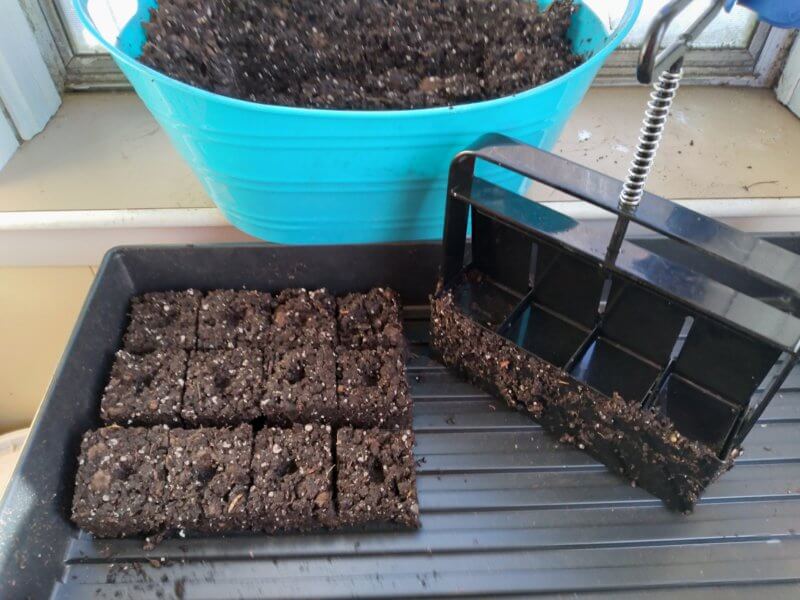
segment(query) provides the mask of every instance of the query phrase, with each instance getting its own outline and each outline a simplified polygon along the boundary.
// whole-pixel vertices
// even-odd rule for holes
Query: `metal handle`
[[[674,0],[659,11],[651,23],[645,36],[639,58],[637,69],[637,78],[640,83],[649,84],[653,82],[655,76],[663,72],[672,70],[684,57],[688,49],[688,45],[696,39],[724,7],[726,0],[715,0],[678,39],[663,51],[659,52],[664,36],[672,22],[693,0]]]

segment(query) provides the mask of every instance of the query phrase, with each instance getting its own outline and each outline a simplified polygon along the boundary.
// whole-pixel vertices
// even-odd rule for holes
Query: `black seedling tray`
[[[437,279],[441,243],[322,248],[246,246],[123,248],[109,253],[98,274],[0,508],[0,598],[202,598],[459,596],[545,593],[619,597],[668,597],[679,587],[687,598],[714,598],[728,590],[748,597],[795,598],[800,572],[800,374],[793,371],[746,441],[746,452],[735,468],[710,487],[692,516],[667,512],[657,499],[629,485],[584,454],[560,445],[534,422],[460,380],[430,358],[428,350],[428,300]],[[272,290],[293,286],[328,287],[336,293],[384,284],[399,290],[405,305],[405,330],[411,342],[409,375],[414,401],[422,529],[414,532],[376,531],[283,536],[245,535],[167,539],[152,551],[143,551],[142,539],[94,540],[68,520],[79,440],[84,431],[98,425],[99,400],[115,350],[119,345],[131,296],[149,291],[194,287],[204,289],[245,287]],[[748,284],[754,296],[760,294],[757,283]],[[782,242],[800,249],[795,237]],[[656,246],[667,243],[654,240],[641,243]]]

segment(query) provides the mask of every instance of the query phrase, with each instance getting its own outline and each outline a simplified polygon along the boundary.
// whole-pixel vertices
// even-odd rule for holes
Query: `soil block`
[[[133,353],[146,353],[161,349],[194,349],[196,341],[197,317],[201,294],[196,290],[191,289],[184,291],[174,291],[150,293],[132,298],[130,313],[131,319],[123,341],[123,349]]]
[[[575,7],[569,1],[557,0],[546,10],[538,10],[536,3],[522,0],[393,0],[332,0],[323,3],[312,0],[238,0],[234,2],[161,0],[145,25],[146,39],[140,59],[146,65],[189,84],[224,95],[270,104],[318,108],[393,109],[443,106],[509,96],[553,79],[580,65],[582,58],[574,54],[567,33]]]
[[[336,394],[336,362],[334,351],[325,344],[309,344],[300,347],[275,351],[265,365],[266,377],[260,405],[262,413],[270,424],[279,425],[298,423],[318,422],[336,424],[343,422],[344,417],[340,412]]]
[[[79,527],[100,537],[117,537],[158,532],[164,528],[164,515],[166,476],[165,464],[168,442],[168,431],[165,427],[145,428],[124,428],[112,426],[88,432],[83,436],[72,507],[72,519]]]
[[[185,351],[176,349],[168,352],[158,351],[143,355],[135,355],[123,350],[117,352],[108,383],[101,401],[101,418],[106,423],[150,426],[159,424],[179,425],[188,355]]]
[[[394,347],[399,348],[404,347],[405,343],[402,329],[400,300],[398,294],[393,290],[386,288],[374,288],[366,293],[351,293],[337,299],[337,314],[339,341],[342,346],[353,348]]]
[[[208,532],[226,532],[248,528],[247,515],[248,491],[251,483],[250,466],[252,455],[253,434],[251,425],[243,424],[233,429],[203,428],[190,430],[184,429],[172,429],[169,435],[169,448],[166,459],[167,477],[167,494],[166,519],[168,527]]]
[[[330,425],[309,424],[295,425],[290,429],[264,428],[256,435],[251,469],[253,480],[247,505],[251,528],[271,533],[278,531],[302,531],[316,529],[332,523],[335,515],[333,500],[333,476],[332,437]]]
[[[271,310],[272,298],[270,294],[256,291],[234,290],[215,290],[206,294],[200,304],[198,324],[198,349],[220,349],[244,346],[253,346],[262,347],[267,343],[271,319]]]
[[[189,426],[206,425],[210,426],[231,425],[252,420],[260,415],[258,402],[262,381],[263,368],[261,351],[253,348],[236,348],[225,350],[195,351],[190,355],[186,380],[186,386],[181,414],[185,424]]]
[[[412,402],[409,392],[406,376],[404,355],[397,349],[378,348],[359,350],[340,348],[337,352],[337,391],[340,408],[346,424],[362,428],[377,427],[389,429],[404,429],[412,427]]]
[[[325,290],[286,289],[279,293],[275,302],[270,344],[273,350],[283,350],[311,343],[335,348],[337,338],[336,333],[335,298]]]
[[[564,371],[525,351],[499,335],[482,327],[459,310],[450,291],[443,291],[433,298],[431,320],[431,345],[440,355],[444,363],[515,408],[526,412],[562,441],[585,451],[614,471],[663,500],[668,507],[682,511],[690,511],[704,489],[721,474],[732,466],[732,459],[721,461],[707,445],[683,437],[669,419],[636,403],[627,402],[617,394],[608,397],[577,381]]]
[[[340,525],[355,526],[372,522],[387,523],[391,522],[414,528],[419,527],[419,510],[413,452],[414,436],[412,430],[388,431],[376,429],[361,430],[346,427],[338,430],[336,439],[337,493]]]

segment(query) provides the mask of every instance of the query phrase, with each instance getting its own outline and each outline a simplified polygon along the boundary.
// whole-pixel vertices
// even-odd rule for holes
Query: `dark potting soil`
[[[501,97],[517,93],[554,79],[579,65],[583,60],[573,52],[567,33],[575,7],[570,0],[557,0],[546,10],[540,11],[534,2],[523,0],[311,0],[197,0],[161,0],[144,27],[147,36],[140,59],[146,65],[189,84],[225,95],[263,103],[301,107],[355,109],[400,109],[445,106]]]
[[[176,291],[147,293],[132,300],[130,312],[131,319],[123,340],[123,348],[133,353],[147,353],[160,349],[171,349],[178,348],[188,350],[195,348],[197,328],[197,316],[201,293],[196,290],[191,289],[184,291]]]
[[[399,295],[393,290],[386,288],[375,288],[365,293],[351,293],[337,299],[337,313],[339,340],[342,346],[350,348],[372,348],[377,347],[400,348],[405,345],[401,322],[401,309]]]
[[[135,355],[120,349],[116,355],[109,380],[101,400],[101,419],[106,423],[149,426],[161,424],[170,425],[181,425],[180,417],[188,356],[184,350],[158,351],[143,355]]]
[[[307,531],[334,523],[335,513],[333,490],[333,440],[330,426],[309,423],[304,425],[297,424],[288,429],[264,428],[256,435],[252,463],[252,486],[249,497],[248,511],[252,529],[270,533],[278,531]]]
[[[309,342],[307,344],[285,350],[281,349],[274,351],[266,366],[266,378],[260,403],[261,411],[268,423],[282,425],[293,423],[336,423],[342,421],[336,391],[336,361],[334,351],[324,342]]]
[[[262,354],[260,350],[249,348],[234,348],[229,350],[194,351],[190,357],[186,378],[186,386],[181,414],[185,423],[190,426],[207,425],[230,425],[252,420],[260,415],[258,404],[263,375]]]
[[[191,430],[173,429],[169,435],[169,450],[166,457],[167,485],[166,519],[168,527],[213,532],[233,531],[247,527],[247,509],[253,441],[252,426],[243,424],[234,429],[222,429],[204,428]]]
[[[344,525],[360,525],[372,522],[394,522],[410,527],[419,527],[419,513],[413,452],[414,436],[411,430],[385,431],[377,429],[361,430],[344,427],[338,430],[336,444],[337,466],[337,494],[339,509],[339,524]]]
[[[218,349],[242,346],[253,346],[262,347],[268,341],[271,318],[272,298],[269,293],[241,290],[215,290],[206,294],[201,301],[198,322],[198,347],[202,349]]]
[[[412,404],[405,372],[405,359],[400,350],[392,348],[356,349],[348,349],[340,347],[337,352],[337,392],[345,424],[363,428],[376,427],[388,429],[406,429],[411,427],[412,417]]]
[[[276,298],[270,335],[270,344],[275,349],[288,349],[304,345],[310,342],[316,344],[325,344],[333,349],[337,339],[335,311],[336,303],[335,298],[326,290],[309,290],[296,288],[281,291]]]
[[[166,477],[165,462],[169,431],[166,427],[144,428],[125,428],[113,426],[87,432],[83,437],[72,507],[72,520],[82,528],[102,537],[117,537],[159,531],[165,525],[164,514]]]

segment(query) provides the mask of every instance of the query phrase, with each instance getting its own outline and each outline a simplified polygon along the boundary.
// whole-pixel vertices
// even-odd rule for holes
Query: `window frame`
[[[684,83],[699,85],[731,85],[757,87],[771,87],[776,85],[796,32],[775,28],[761,21],[756,27],[746,48],[703,48],[693,49],[688,52],[684,62]],[[80,53],[74,48],[61,8],[55,0],[20,0],[23,6],[30,13],[33,5],[38,5],[49,28],[62,63],[58,65],[50,65],[52,70],[63,72],[63,87],[64,91],[107,90],[130,90],[131,86],[109,55],[104,53]],[[635,70],[639,51],[635,48],[622,48],[616,50],[601,69],[594,83],[598,86],[636,85]]]

